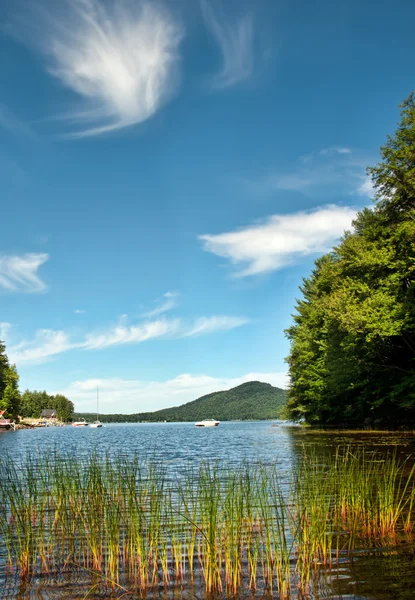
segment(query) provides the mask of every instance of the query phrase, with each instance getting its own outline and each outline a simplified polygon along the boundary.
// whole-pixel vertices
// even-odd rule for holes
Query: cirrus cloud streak
[[[4,323],[1,331],[7,336],[8,348],[8,355],[11,361],[19,365],[24,364],[39,364],[70,350],[80,350],[85,351],[102,350],[110,347],[142,343],[154,339],[175,339],[195,336],[230,330],[250,322],[247,318],[227,316],[220,316],[202,317],[192,321],[186,321],[180,318],[172,319],[161,319],[130,325],[126,322],[127,316],[122,316],[117,324],[103,331],[87,333],[80,339],[74,339],[66,332],[47,329],[39,329],[32,340],[23,340],[13,345],[13,332],[10,324]]]
[[[40,49],[46,58],[48,71],[66,87],[76,94],[79,100],[78,107],[65,118],[75,126],[71,136],[90,136],[127,127],[148,120],[175,93],[178,80],[178,48],[182,38],[182,27],[165,5],[155,0],[116,0],[106,3],[95,0],[65,0],[54,5],[36,4],[37,10],[30,12],[31,23],[26,20],[23,30],[27,35],[31,31],[34,45]]]
[[[45,253],[27,253],[22,255],[0,255],[0,287],[12,292],[17,292],[34,293],[44,291],[46,287],[45,283],[40,279],[37,273],[38,269],[48,260],[49,255]]]

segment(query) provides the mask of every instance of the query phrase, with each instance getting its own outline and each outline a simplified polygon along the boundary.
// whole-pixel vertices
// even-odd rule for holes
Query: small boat
[[[220,423],[221,422],[214,419],[205,419],[195,423],[195,426],[200,427],[214,427],[219,425]]]
[[[91,428],[96,428],[103,427],[103,425],[99,420],[99,402],[98,389],[98,385],[97,387],[97,419],[92,423],[90,425]]]
[[[85,419],[81,419],[83,420],[77,421],[72,423],[72,426],[76,427],[87,426],[88,426],[88,424]]]

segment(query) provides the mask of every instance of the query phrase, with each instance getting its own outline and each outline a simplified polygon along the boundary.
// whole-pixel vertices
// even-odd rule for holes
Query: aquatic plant
[[[174,477],[160,461],[140,462],[137,456],[101,456],[95,453],[87,459],[63,457],[57,453],[29,456],[20,464],[7,457],[0,457],[0,511],[0,551],[10,570],[26,580],[35,575],[60,572],[94,574],[102,579],[103,585],[119,589],[130,589],[143,596],[160,585],[173,588],[194,581],[210,594],[221,593],[235,598],[243,587],[255,593],[258,586],[287,599],[294,584],[305,594],[318,578],[321,569],[327,570],[346,553],[352,554],[359,545],[393,545],[401,535],[410,535],[413,528],[415,501],[414,468],[393,454],[383,457],[342,448],[333,455],[322,458],[305,450],[292,474],[281,472],[277,464],[244,463],[224,466],[209,462],[181,467]]]

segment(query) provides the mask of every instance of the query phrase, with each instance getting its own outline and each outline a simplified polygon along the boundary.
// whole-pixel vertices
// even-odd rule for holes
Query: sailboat
[[[103,427],[103,425],[99,420],[99,402],[98,385],[97,388],[97,420],[90,424],[90,427],[93,428]]]

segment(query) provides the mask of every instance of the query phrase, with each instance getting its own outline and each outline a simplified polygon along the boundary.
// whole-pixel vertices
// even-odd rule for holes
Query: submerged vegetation
[[[341,425],[362,427],[366,425],[390,428],[415,425],[415,94],[403,102],[401,122],[395,134],[381,150],[382,161],[368,171],[377,197],[373,209],[366,208],[357,215],[352,231],[345,234],[340,244],[330,252],[317,260],[311,276],[304,280],[302,288],[303,298],[298,301],[293,325],[287,331],[292,345],[288,359],[291,382],[288,401],[288,411],[291,417],[300,418],[315,426],[332,426]]]
[[[309,452],[302,456],[293,475],[282,470],[278,464],[247,463],[223,468],[217,463],[202,463],[197,467],[185,466],[173,473],[161,462],[142,462],[136,457],[94,455],[87,460],[65,458],[57,454],[28,457],[23,465],[16,464],[8,457],[0,457],[0,510],[0,567],[3,562],[10,574],[24,582],[43,574],[95,574],[99,580],[93,586],[120,588],[142,598],[163,586],[172,589],[184,585],[194,585],[208,594],[219,593],[232,597],[244,591],[266,590],[287,599],[296,589],[305,594],[318,581],[320,569],[329,569],[356,550],[392,547],[412,535],[415,516],[414,468],[392,454],[381,460],[376,454],[353,453],[347,448],[338,450],[332,458],[322,459]]]

